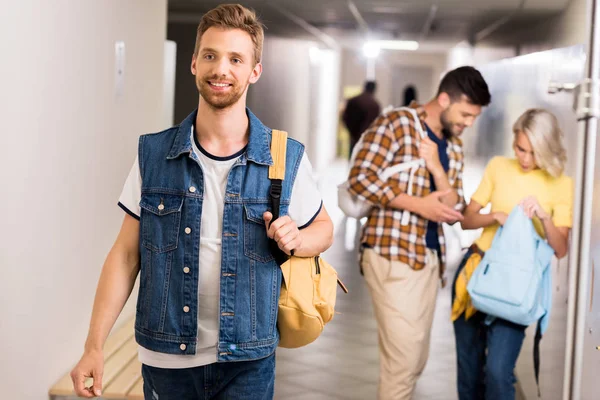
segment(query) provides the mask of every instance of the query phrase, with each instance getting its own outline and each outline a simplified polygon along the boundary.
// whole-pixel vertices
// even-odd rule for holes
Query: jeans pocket
[[[245,213],[244,224],[244,254],[248,257],[260,262],[266,263],[275,259],[270,250],[269,241],[263,216],[264,212],[271,210],[266,204],[244,204]]]
[[[167,193],[153,193],[143,193],[140,201],[141,213],[140,226],[141,232],[141,242],[143,246],[156,253],[161,253],[171,251],[177,248],[179,234],[182,205],[183,207],[184,196]]]

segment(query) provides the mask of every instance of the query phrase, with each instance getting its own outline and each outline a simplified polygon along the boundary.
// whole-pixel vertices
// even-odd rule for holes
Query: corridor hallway
[[[324,258],[336,268],[340,277],[349,289],[349,295],[338,290],[335,319],[325,329],[321,337],[308,346],[298,349],[277,349],[275,400],[318,400],[351,399],[361,400],[376,399],[379,368],[377,329],[368,288],[359,270],[356,249],[347,250],[355,245],[353,234],[354,220],[345,218],[337,207],[336,186],[346,177],[348,163],[341,161],[326,170],[328,174],[320,177],[319,184],[325,205],[335,224],[335,234],[334,245],[324,254]],[[439,290],[432,332],[430,358],[423,374],[418,382],[413,400],[452,400],[457,398],[455,378],[455,347],[450,315],[450,284]],[[447,277],[453,276],[454,271],[447,271]]]
[[[600,264],[600,147],[598,138],[600,63],[600,0],[450,0],[437,2],[349,0],[246,0],[241,3],[256,10],[267,27],[262,48],[260,81],[250,87],[245,104],[266,126],[285,130],[304,146],[335,227],[335,245],[323,255],[338,271],[351,293],[338,292],[337,315],[317,341],[302,349],[277,349],[275,399],[376,399],[378,376],[378,334],[368,290],[360,274],[355,245],[355,221],[347,222],[337,207],[336,188],[346,177],[348,164],[335,158],[348,156],[348,139],[339,121],[348,100],[361,92],[367,81],[377,81],[376,97],[383,109],[405,104],[405,90],[414,86],[419,104],[434,97],[443,74],[460,66],[473,65],[484,75],[493,100],[463,136],[465,160],[465,195],[470,196],[481,179],[480,168],[494,156],[514,156],[512,126],[527,108],[546,108],[558,118],[567,148],[566,175],[575,179],[573,225],[569,255],[553,266],[551,322],[541,344],[540,386],[543,400],[595,400],[599,399],[600,343],[600,273],[594,268]],[[140,135],[158,132],[178,124],[199,105],[199,94],[190,67],[196,43],[198,25],[204,13],[224,2],[216,0],[108,0],[92,2],[24,0],[8,2],[2,11],[3,57],[0,67],[4,101],[0,101],[5,116],[0,154],[3,188],[3,233],[0,254],[1,326],[0,399],[45,400],[53,387],[66,380],[66,397],[73,393],[69,373],[81,357],[89,330],[97,283],[125,216],[117,203],[139,149]],[[414,399],[452,400],[457,398],[455,347],[450,315],[450,286],[439,290],[428,364],[418,382]],[[126,358],[114,357],[113,373],[104,375],[104,385],[117,376],[131,389],[129,371],[140,389],[141,377],[133,328],[139,285],[135,287],[113,328],[113,355],[123,348]],[[529,329],[515,370],[525,399],[538,400],[532,357],[534,326]],[[455,271],[447,270],[448,281]]]
[[[335,319],[326,326],[322,335],[313,343],[301,349],[277,349],[275,400],[317,400],[350,399],[373,400],[377,399],[377,386],[379,370],[377,327],[372,309],[372,303],[365,280],[360,274],[356,247],[360,237],[354,236],[356,221],[345,217],[337,205],[337,185],[347,177],[348,163],[344,160],[338,160],[321,175],[316,177],[326,207],[334,222],[335,230],[334,245],[323,255],[336,269],[349,290],[347,295],[338,290]],[[439,288],[432,330],[429,359],[425,369],[417,384],[413,400],[454,400],[458,398],[456,384],[456,360],[454,334],[450,319],[451,301],[451,285],[457,266],[446,269],[445,276],[448,283],[445,288]],[[567,306],[568,256],[559,262],[553,261],[553,305],[550,326],[541,343],[541,360],[540,379],[543,398],[550,400],[560,399],[564,369]],[[517,400],[537,397],[533,363],[533,338],[535,334],[535,324],[528,328],[523,346],[515,371],[516,377]],[[467,157],[463,180],[465,196],[467,203],[481,181],[487,160],[483,158]],[[479,235],[481,231],[465,231],[459,230],[461,248],[467,248]]]

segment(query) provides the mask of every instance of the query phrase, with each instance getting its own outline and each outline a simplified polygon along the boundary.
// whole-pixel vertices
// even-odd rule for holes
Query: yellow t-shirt
[[[557,178],[553,177],[543,170],[535,170],[527,172],[523,172],[517,160],[504,157],[494,157],[486,167],[482,181],[471,199],[484,207],[491,202],[491,212],[502,212],[509,214],[525,197],[535,196],[543,209],[551,215],[554,225],[558,227],[572,227],[572,213],[574,189],[572,179],[564,175]],[[497,223],[484,229],[480,238],[475,242],[482,251],[488,250],[491,246],[495,234],[499,226]],[[545,238],[542,222],[536,217],[532,220],[537,232]]]

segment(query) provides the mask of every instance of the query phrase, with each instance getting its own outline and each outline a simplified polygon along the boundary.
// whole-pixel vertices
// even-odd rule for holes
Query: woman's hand
[[[550,219],[551,215],[545,211],[543,209],[540,205],[537,199],[533,196],[529,196],[522,200],[520,204],[524,211],[526,215],[530,218],[537,216],[540,220],[544,221]]]

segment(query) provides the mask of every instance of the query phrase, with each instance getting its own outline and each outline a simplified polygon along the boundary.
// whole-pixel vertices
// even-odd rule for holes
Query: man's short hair
[[[367,81],[365,85],[365,91],[370,93],[374,93],[376,89],[376,82],[374,81]]]
[[[195,42],[194,56],[197,56],[200,47],[201,37],[209,28],[214,27],[229,29],[239,29],[245,31],[251,36],[254,46],[254,64],[261,62],[264,38],[264,29],[263,25],[258,19],[255,12],[253,10],[246,8],[239,4],[224,4],[215,8],[204,14],[197,29],[196,44]]]
[[[438,90],[438,95],[445,92],[450,97],[452,101],[459,101],[463,95],[467,97],[468,101],[473,104],[483,106],[487,106],[491,101],[491,95],[488,86],[480,72],[475,68],[468,66],[463,66],[448,72],[441,81]]]

